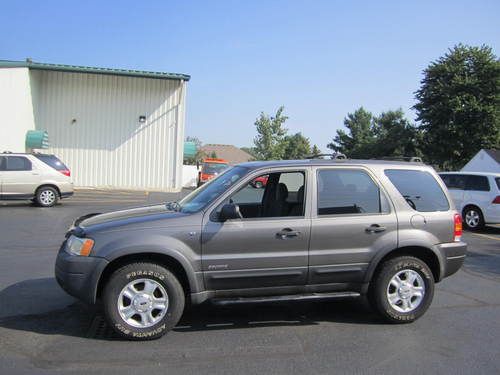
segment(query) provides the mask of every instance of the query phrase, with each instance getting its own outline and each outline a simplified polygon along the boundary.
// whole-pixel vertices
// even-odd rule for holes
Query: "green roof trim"
[[[133,70],[82,66],[57,64],[41,63],[28,60],[26,61],[18,61],[0,60],[0,68],[12,68],[21,67],[38,70],[60,71],[64,72],[85,73],[101,74],[148,78],[179,80],[189,81],[191,77],[189,75],[177,73],[159,72]]]

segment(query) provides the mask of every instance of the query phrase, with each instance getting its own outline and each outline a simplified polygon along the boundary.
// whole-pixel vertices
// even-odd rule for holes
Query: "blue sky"
[[[423,70],[429,63],[445,53],[447,49],[460,42],[473,45],[488,44],[500,55],[500,1],[370,1],[150,1],[2,1],[0,5],[0,59],[23,59],[27,57],[43,62],[177,72],[191,74],[188,91],[186,134],[199,137],[204,143],[224,143],[246,146],[251,145],[255,132],[254,121],[261,111],[272,113],[282,104],[289,118],[286,125],[291,132],[301,132],[324,150],[337,129],[342,127],[344,117],[361,105],[377,114],[385,110],[402,107],[412,121],[415,116],[411,109]]]

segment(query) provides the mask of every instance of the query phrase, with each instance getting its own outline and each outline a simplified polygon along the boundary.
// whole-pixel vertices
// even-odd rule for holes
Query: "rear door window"
[[[35,156],[46,164],[55,169],[59,171],[68,169],[66,165],[59,159],[54,155],[48,155],[36,154]]]
[[[447,211],[450,206],[445,194],[436,180],[429,172],[416,170],[399,170],[394,169],[390,170],[385,170],[385,174],[400,193],[406,200],[410,207],[421,212]]]
[[[7,157],[6,158],[6,166],[5,170],[8,171],[28,171],[32,169],[32,167],[31,163],[26,157],[18,156],[9,156]]]
[[[360,214],[371,214],[385,212],[388,210],[387,205],[382,203],[380,190],[368,174],[361,170],[329,169],[318,170],[317,178],[318,190],[317,212],[318,216],[327,215]]]
[[[490,191],[490,187],[489,185],[488,178],[485,176],[473,175],[467,175],[466,186],[466,190],[479,191]]]

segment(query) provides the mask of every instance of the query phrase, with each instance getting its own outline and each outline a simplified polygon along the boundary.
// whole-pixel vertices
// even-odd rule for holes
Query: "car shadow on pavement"
[[[77,301],[61,290],[54,278],[43,278],[23,281],[12,285],[0,291],[0,328],[37,333],[47,335],[61,335],[104,340],[121,340],[107,324],[99,307],[87,305]],[[308,302],[290,302],[247,304],[228,306],[219,306],[208,303],[188,308],[184,314],[179,324],[174,328],[174,332],[185,332],[235,329],[255,327],[271,327],[316,325],[322,322],[328,322],[358,324],[385,324],[367,306],[363,300],[344,299],[346,300],[336,300]]]

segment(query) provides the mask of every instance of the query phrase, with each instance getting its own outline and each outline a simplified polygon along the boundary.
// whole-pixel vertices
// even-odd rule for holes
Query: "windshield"
[[[216,178],[194,191],[181,200],[178,205],[178,211],[187,213],[191,213],[199,211],[219,197],[222,194],[248,173],[248,168],[242,167],[234,167],[227,170]]]
[[[204,163],[202,170],[202,173],[207,174],[218,174],[222,172],[228,168],[228,164],[216,163]]]

